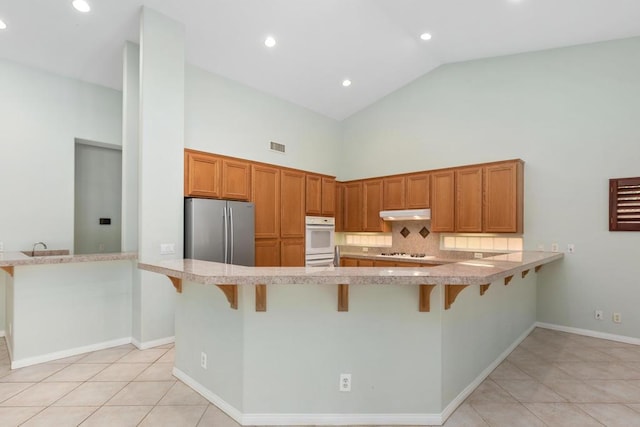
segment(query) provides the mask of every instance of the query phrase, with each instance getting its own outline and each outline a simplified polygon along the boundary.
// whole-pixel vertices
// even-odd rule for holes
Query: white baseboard
[[[175,376],[219,408],[242,426],[307,425],[426,425],[434,425],[441,424],[441,414],[435,414],[245,414],[180,370],[174,367],[172,372]]]
[[[64,358],[74,356],[79,354],[91,352],[118,346],[131,343],[131,337],[126,337],[118,339],[89,345],[56,352],[46,354],[34,357],[13,360],[10,349],[11,365],[11,369],[15,369]]]
[[[131,343],[137,347],[138,349],[143,350],[163,345],[170,344],[175,342],[175,336],[170,336],[172,337],[167,337],[151,341],[141,342],[133,338],[131,339]]]
[[[536,327],[537,323],[535,323],[522,334],[502,353],[485,369],[478,375],[475,380],[471,383],[457,396],[446,406],[441,415],[441,419],[440,423],[435,425],[442,425],[475,389],[489,376],[492,371],[504,361],[507,357]]]
[[[223,399],[205,387],[185,373],[174,366],[172,371],[174,376],[175,376],[187,385],[200,394],[236,421],[242,425],[243,414],[237,409],[228,403]]]
[[[546,323],[541,322],[537,322],[535,326],[542,328],[547,329],[570,333],[613,341],[631,344],[640,345],[640,339],[631,337],[601,332],[578,328]]]

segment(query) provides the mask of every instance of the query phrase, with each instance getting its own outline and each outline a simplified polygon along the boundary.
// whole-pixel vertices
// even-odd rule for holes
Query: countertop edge
[[[74,263],[97,262],[127,260],[137,260],[138,256],[137,252],[106,253],[94,254],[64,255],[47,256],[35,257],[31,257],[24,255],[19,252],[0,253],[0,267],[15,267],[35,265],[48,265]]]
[[[515,262],[504,256],[489,257],[479,260],[467,260],[426,269],[409,267],[386,268],[382,267],[337,267],[333,268],[305,267],[246,267],[190,260],[175,260],[156,262],[139,261],[137,268],[196,283],[211,285],[220,285],[227,284],[248,285],[265,284],[269,285],[286,284],[303,285],[307,284],[322,285],[350,284],[357,285],[420,285],[424,284],[465,285],[484,285],[562,259],[565,255],[561,253],[534,252],[520,252],[522,258],[531,257],[521,262]]]

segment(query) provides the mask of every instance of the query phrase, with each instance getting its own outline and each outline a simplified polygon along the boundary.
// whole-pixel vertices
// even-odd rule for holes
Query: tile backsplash
[[[362,248],[368,246],[368,254],[377,254],[391,252],[423,253],[444,258],[459,259],[466,259],[474,257],[472,252],[440,250],[440,234],[431,232],[431,221],[392,221],[392,232],[383,234],[360,235],[344,233],[338,241],[344,253],[363,253]],[[384,247],[380,247],[376,242],[383,242],[387,243]],[[494,253],[484,255],[486,256],[495,255]]]

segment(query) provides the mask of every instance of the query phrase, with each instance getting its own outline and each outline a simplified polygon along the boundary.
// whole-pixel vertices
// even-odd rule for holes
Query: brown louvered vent
[[[609,231],[640,231],[640,177],[632,178],[610,179],[609,225]]]

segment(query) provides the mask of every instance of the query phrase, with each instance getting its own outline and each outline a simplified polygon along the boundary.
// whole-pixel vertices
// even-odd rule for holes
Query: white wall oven
[[[334,247],[335,219],[331,217],[318,217],[308,216],[305,218],[306,228],[306,235],[305,262],[306,266],[329,266],[333,265],[334,259]]]

